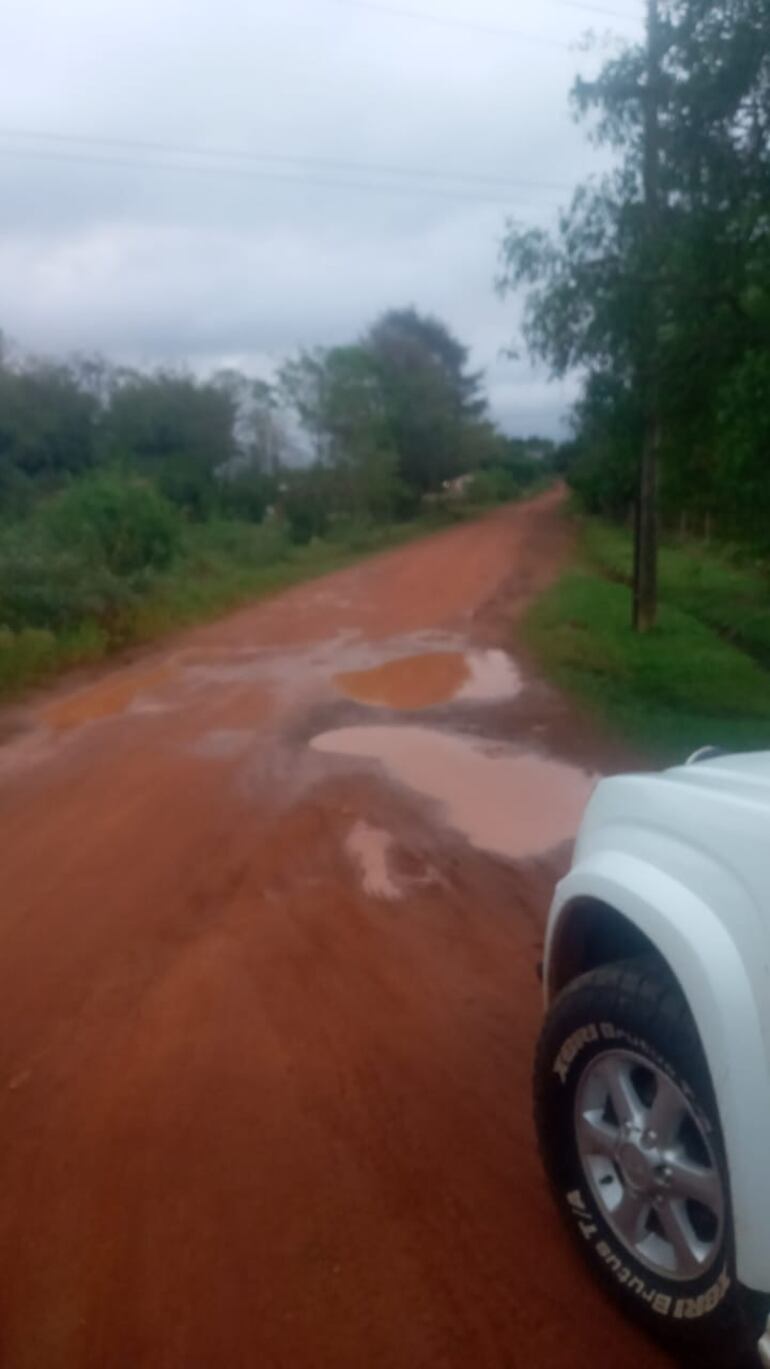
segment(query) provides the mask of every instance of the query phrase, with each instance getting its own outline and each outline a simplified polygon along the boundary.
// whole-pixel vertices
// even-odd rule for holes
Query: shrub
[[[178,516],[170,504],[149,485],[110,474],[104,474],[80,480],[49,504],[43,515],[45,531],[56,546],[75,552],[83,560],[95,567],[101,565],[117,576],[129,578],[145,571],[164,569],[171,564],[180,544],[181,526]]]
[[[257,526],[251,523],[220,519],[188,530],[185,540],[185,550],[192,563],[205,571],[206,567],[214,568],[222,563],[246,568],[261,567],[282,562],[289,557],[291,548],[286,529],[277,519]]]
[[[291,540],[295,545],[301,546],[306,545],[316,538],[325,536],[328,530],[329,520],[328,510],[320,501],[312,489],[305,489],[300,486],[291,491],[285,498],[284,513]]]
[[[183,455],[166,455],[153,472],[162,497],[194,521],[204,522],[216,509],[219,493],[215,476],[209,464],[191,459]]]
[[[57,643],[53,633],[47,630],[29,628],[17,633],[4,626],[0,628],[0,693],[12,691],[32,680],[41,678],[55,669],[57,661]]]
[[[467,499],[472,504],[489,505],[515,499],[520,488],[512,473],[504,467],[496,466],[476,472],[468,488]]]
[[[81,553],[56,545],[35,524],[29,524],[4,535],[0,541],[0,624],[15,631],[27,628],[62,631],[76,626],[87,618],[103,622],[113,619],[132,598],[130,587],[123,583],[104,565],[90,565]]]
[[[221,481],[218,501],[221,512],[224,516],[235,520],[261,524],[270,505],[275,502],[277,496],[276,479],[256,469],[247,469],[223,477]]]

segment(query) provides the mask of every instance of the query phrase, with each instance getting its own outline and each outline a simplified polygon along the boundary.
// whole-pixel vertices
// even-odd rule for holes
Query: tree
[[[333,512],[384,519],[393,515],[403,495],[398,475],[398,457],[393,446],[391,424],[379,368],[369,350],[358,345],[302,353],[285,365],[280,376],[285,395],[311,439],[316,464],[327,472],[324,488]]]
[[[289,442],[282,419],[279,387],[262,380],[253,378],[231,368],[217,372],[210,383],[228,397],[234,414],[232,474],[258,471],[267,475],[276,475],[288,454]]]
[[[71,369],[67,365],[36,359],[18,359],[4,351],[0,364],[0,503],[8,512],[28,504],[36,489],[51,489],[69,477],[89,469],[96,458],[94,441],[96,400],[80,388]]]
[[[398,455],[401,479],[421,493],[439,489],[443,481],[462,472],[463,438],[466,427],[482,418],[486,405],[481,392],[481,376],[468,370],[468,352],[441,322],[408,309],[392,311],[383,316],[365,336],[362,344],[371,357],[381,386],[393,445]]]
[[[647,54],[642,46],[628,47],[605,66],[595,83],[577,82],[573,96],[578,113],[594,117],[597,139],[618,149],[621,162],[611,175],[579,189],[554,238],[509,226],[503,254],[501,289],[529,286],[525,331],[532,353],[547,360],[557,375],[577,367],[588,373],[587,404],[576,415],[579,438],[583,420],[590,415],[593,463],[626,469],[628,444],[617,442],[621,413],[645,414],[653,356],[662,430],[662,507],[668,518],[691,512],[720,524],[726,503],[723,473],[717,459],[726,406],[725,393],[751,353],[765,355],[770,347],[765,287],[770,235],[770,0],[662,0],[659,37],[660,77],[657,102],[659,153],[656,230],[651,233],[645,194],[645,117],[648,112]]]
[[[191,375],[160,370],[150,374],[127,372],[120,374],[104,424],[104,457],[111,461],[120,461],[153,477],[164,494],[195,517],[205,517],[217,497],[217,472],[231,462],[235,453],[236,404],[231,394],[214,384],[197,382]]]

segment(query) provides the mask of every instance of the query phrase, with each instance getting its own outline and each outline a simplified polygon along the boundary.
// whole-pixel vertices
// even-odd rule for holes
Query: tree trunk
[[[645,105],[644,183],[648,255],[650,271],[648,303],[647,354],[643,361],[647,412],[644,443],[640,461],[637,500],[634,570],[633,627],[639,633],[649,632],[656,624],[658,591],[658,468],[661,432],[659,405],[657,264],[659,232],[660,151],[659,88],[661,62],[658,0],[648,0],[648,55]]]
[[[637,504],[633,626],[637,632],[645,633],[654,628],[657,619],[658,593],[658,503],[657,493],[660,429],[657,414],[653,412],[649,418],[640,467],[639,495]]]

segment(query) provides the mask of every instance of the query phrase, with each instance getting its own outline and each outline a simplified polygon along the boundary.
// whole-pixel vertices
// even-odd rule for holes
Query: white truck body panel
[[[546,994],[550,998],[558,987],[560,942],[576,904],[589,898],[619,912],[652,942],[676,975],[694,1016],[709,1065],[721,1117],[730,1175],[739,1279],[753,1290],[770,1293],[770,772],[770,752],[757,755],[719,759],[657,775],[627,777],[602,781],[591,800],[582,826],[571,871],[557,888],[548,927],[545,967]]]

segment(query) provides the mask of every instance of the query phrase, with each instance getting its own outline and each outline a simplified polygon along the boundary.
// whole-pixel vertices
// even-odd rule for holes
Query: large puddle
[[[575,836],[586,803],[595,785],[595,778],[563,763],[477,739],[417,726],[349,727],[317,736],[310,745],[322,753],[380,762],[389,775],[421,795],[440,804],[446,822],[479,849],[511,859],[531,858],[544,854]]]
[[[335,677],[335,685],[347,697],[366,704],[383,706],[402,711],[415,711],[455,700],[487,702],[513,697],[521,688],[520,677],[512,660],[502,651],[441,652],[437,651],[394,659],[369,670],[341,674]]]

